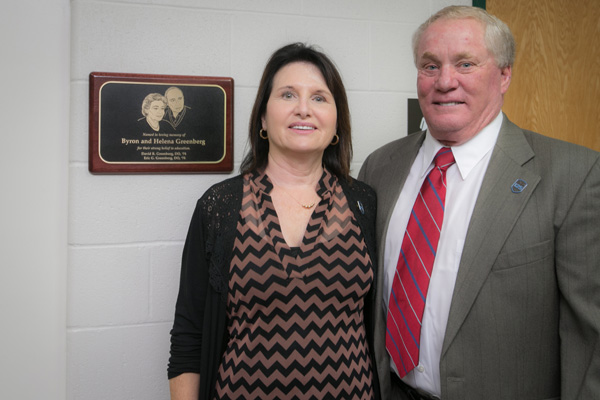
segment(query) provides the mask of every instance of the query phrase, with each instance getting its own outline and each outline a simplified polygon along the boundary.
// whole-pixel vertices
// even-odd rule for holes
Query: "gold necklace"
[[[317,201],[314,201],[310,204],[304,204],[299,201],[294,197],[285,189],[280,185],[276,185],[282,190],[291,198],[302,207],[307,210],[310,209],[315,206],[316,202]]]

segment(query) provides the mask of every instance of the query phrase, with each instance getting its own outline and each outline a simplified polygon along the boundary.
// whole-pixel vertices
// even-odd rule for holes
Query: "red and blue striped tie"
[[[451,149],[444,147],[434,157],[435,165],[426,178],[415,201],[403,240],[390,295],[387,319],[386,348],[395,364],[401,379],[419,364],[419,357],[421,323],[430,279],[443,221],[446,190],[446,171],[455,162]]]

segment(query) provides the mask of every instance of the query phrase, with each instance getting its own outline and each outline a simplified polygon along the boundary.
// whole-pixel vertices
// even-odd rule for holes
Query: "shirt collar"
[[[500,112],[492,121],[470,140],[459,146],[451,146],[458,169],[463,180],[466,179],[469,174],[475,167],[493,148],[497,140],[504,115]],[[428,173],[431,168],[434,158],[438,151],[444,146],[431,136],[431,134],[427,131],[425,140],[422,146],[421,152],[422,162],[422,168],[420,172],[421,177]]]

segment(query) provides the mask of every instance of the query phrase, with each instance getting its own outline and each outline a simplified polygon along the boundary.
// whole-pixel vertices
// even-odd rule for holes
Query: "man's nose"
[[[441,66],[438,77],[436,81],[436,89],[445,92],[454,89],[458,86],[458,81],[456,75],[457,72],[450,66]]]

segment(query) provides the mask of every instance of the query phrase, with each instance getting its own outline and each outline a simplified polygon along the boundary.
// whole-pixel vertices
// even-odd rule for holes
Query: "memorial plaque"
[[[231,172],[233,168],[233,78],[212,77],[134,74],[91,72],[90,79],[89,170],[93,173],[178,173]]]

